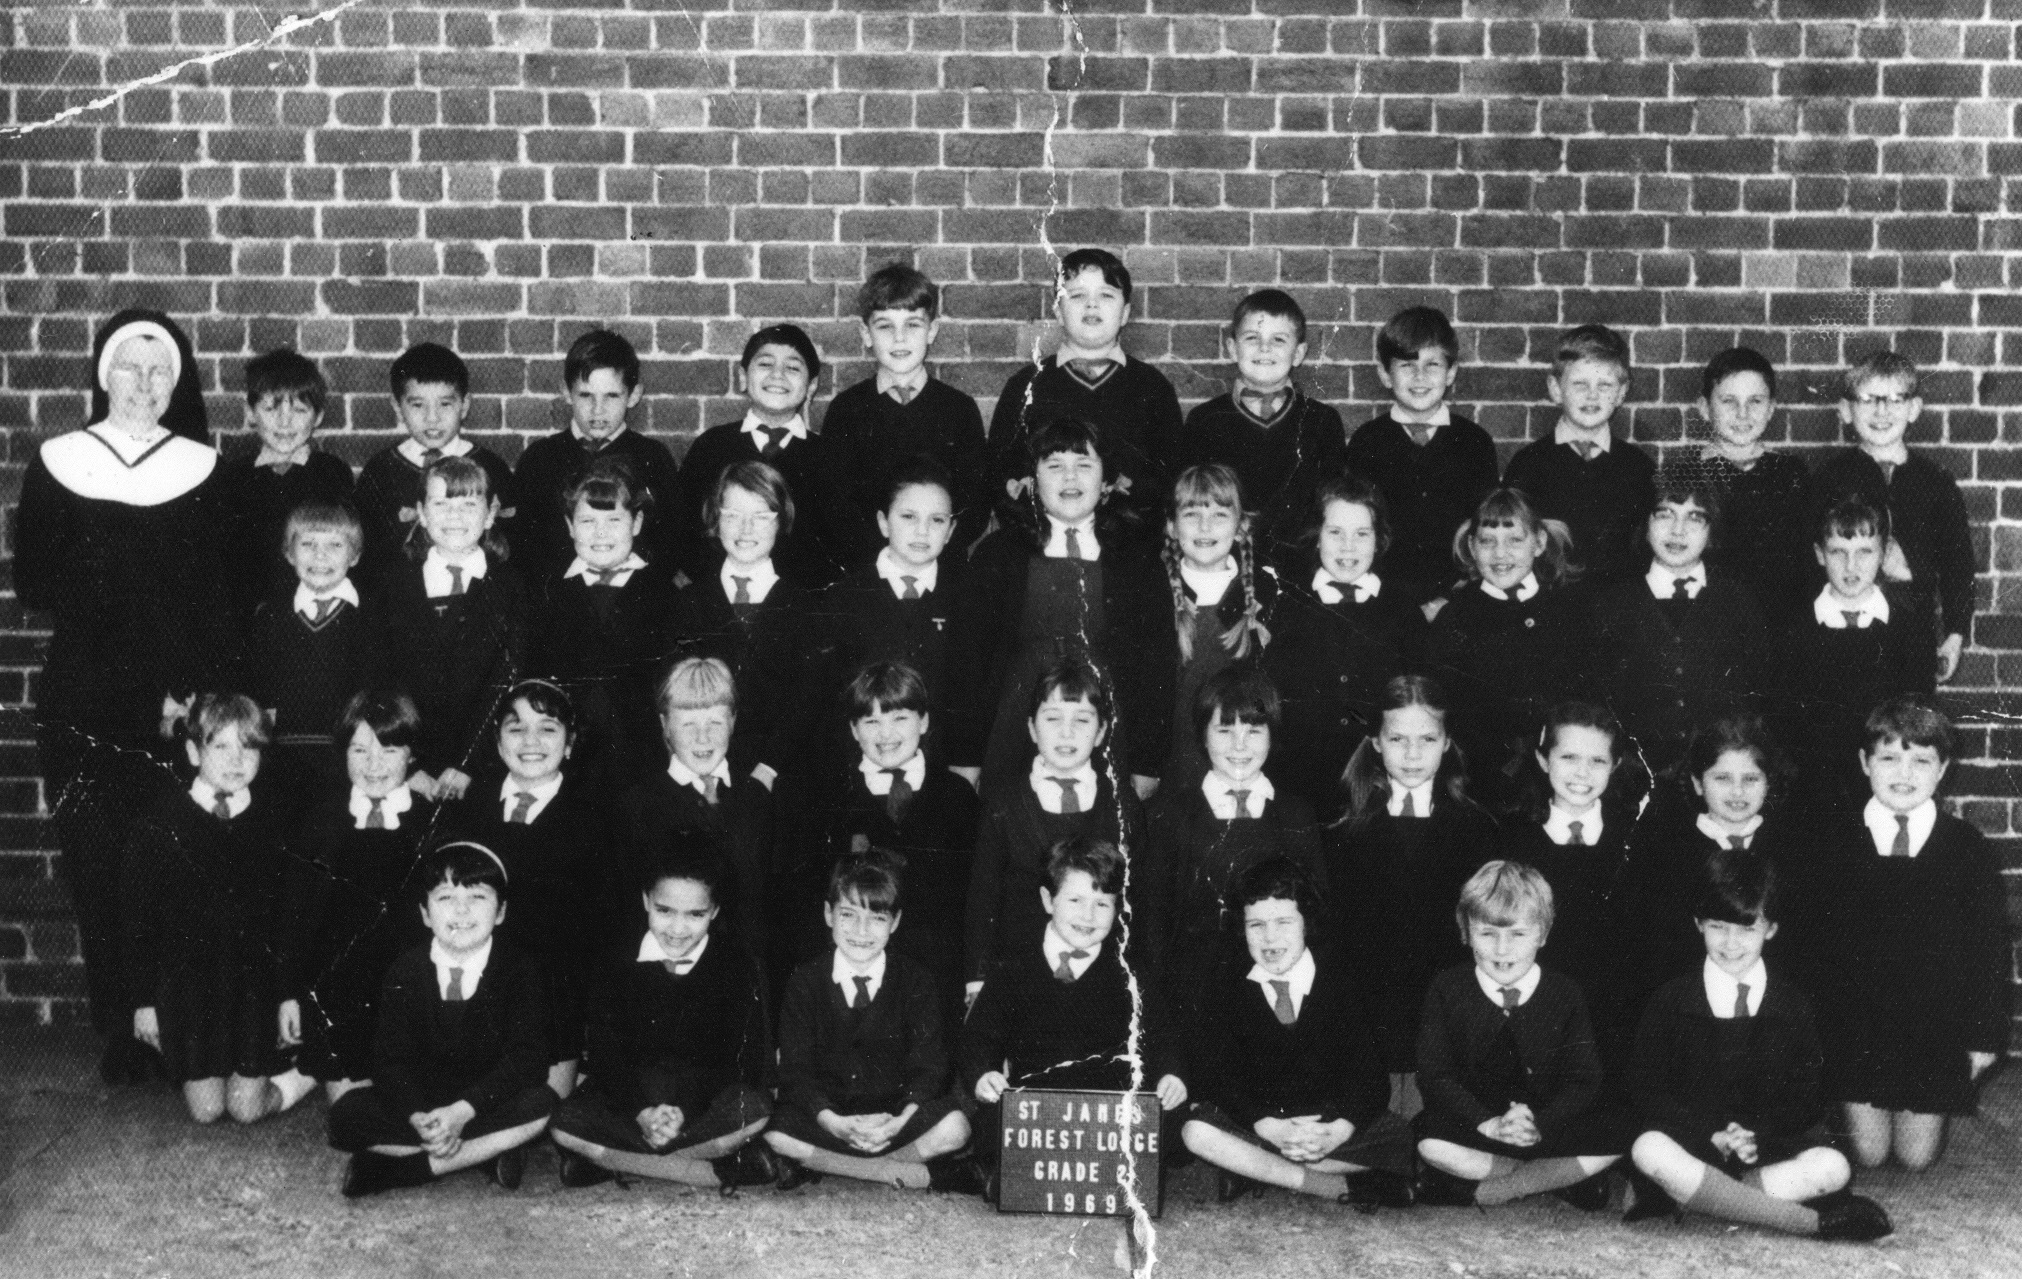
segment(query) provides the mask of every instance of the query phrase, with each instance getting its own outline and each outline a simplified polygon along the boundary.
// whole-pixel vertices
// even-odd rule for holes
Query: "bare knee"
[[[210,1124],[219,1120],[226,1112],[226,1091],[223,1079],[204,1079],[183,1084],[183,1095],[189,1114],[194,1121],[200,1124]]]
[[[768,1146],[778,1154],[795,1159],[803,1159],[814,1151],[812,1145],[781,1132],[768,1130],[762,1134],[762,1138]],[[558,1141],[561,1135],[557,1134]]]
[[[1658,1131],[1648,1131],[1637,1137],[1631,1148],[1630,1157],[1635,1167],[1646,1173],[1651,1173],[1654,1166],[1667,1162],[1670,1156],[1681,1149],[1671,1138]]]
[[[968,1142],[971,1134],[969,1124],[960,1111],[952,1111],[919,1139],[919,1147],[929,1158],[959,1150]]]
[[[1852,1170],[1844,1154],[1830,1147],[1817,1147],[1804,1151],[1799,1157],[1812,1183],[1819,1187],[1819,1194],[1830,1194],[1843,1188],[1851,1181]]]

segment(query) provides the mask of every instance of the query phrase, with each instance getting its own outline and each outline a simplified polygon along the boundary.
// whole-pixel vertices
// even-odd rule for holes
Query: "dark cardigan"
[[[792,577],[783,576],[747,615],[740,619],[720,579],[720,555],[705,576],[680,589],[673,606],[672,629],[681,656],[717,657],[728,665],[736,682],[737,724],[731,745],[732,771],[740,779],[762,762],[783,775],[795,774],[804,766],[807,741],[806,697],[810,686],[812,596]]]
[[[997,398],[989,429],[992,497],[1007,516],[1017,504],[1007,498],[1006,482],[1031,476],[1031,462],[1026,451],[1026,437],[1050,420],[1069,415],[1096,426],[1106,461],[1106,481],[1129,480],[1122,501],[1148,521],[1163,519],[1166,493],[1174,474],[1173,452],[1183,419],[1177,395],[1170,381],[1151,363],[1131,357],[1092,389],[1050,355],[1037,364],[1024,364],[1010,377]]]
[[[1703,1141],[1735,1122],[1762,1138],[1789,1137],[1807,1132],[1825,1116],[1821,1079],[1822,1057],[1811,1001],[1779,968],[1772,973],[1757,1011],[1741,1029],[1716,1017],[1708,1002],[1700,972],[1675,977],[1653,995],[1638,1030],[1629,1078],[1629,1091],[1644,1124],[1679,1137]],[[1731,1059],[1723,1050],[1723,1031],[1744,1030],[1744,1051]]]
[[[1264,423],[1239,406],[1228,392],[1195,406],[1186,416],[1175,445],[1172,465],[1175,476],[1196,465],[1219,464],[1232,468],[1240,482],[1246,508],[1252,513],[1252,538],[1268,562],[1289,570],[1300,558],[1296,549],[1309,519],[1314,489],[1348,466],[1345,429],[1338,412],[1325,402],[1310,398],[1295,386],[1275,417]]]
[[[963,1096],[972,1095],[976,1081],[985,1073],[1005,1068],[1013,1087],[1119,1090],[1129,1088],[1133,999],[1118,952],[1118,932],[1113,931],[1083,975],[1072,983],[1059,982],[1043,956],[1043,925],[1029,933],[993,968],[963,1027],[958,1060]],[[1182,1074],[1175,1046],[1149,994],[1142,1043],[1144,1086],[1151,1089],[1164,1074]],[[1132,962],[1142,992],[1155,989],[1155,982],[1142,963]]]
[[[1832,454],[1811,478],[1813,522],[1838,496],[1856,492],[1891,512],[1891,530],[1926,601],[1935,601],[1945,633],[1970,634],[1978,558],[1973,547],[1963,496],[1955,478],[1922,452],[1914,451],[1886,480],[1879,464],[1857,447]]]
[[[410,563],[383,579],[381,594],[367,606],[381,610],[393,680],[414,699],[421,716],[420,743],[415,753],[417,765],[433,775],[453,766],[466,772],[492,771],[496,760],[491,726],[501,698],[525,672],[527,628],[532,608],[523,582],[510,565],[488,556],[486,575],[471,582],[462,596],[428,597],[421,563]]]
[[[1315,950],[1315,980],[1291,1027],[1278,1022],[1266,988],[1250,980],[1241,966],[1226,969],[1208,997],[1199,1035],[1198,1092],[1249,1129],[1261,1118],[1317,1115],[1323,1123],[1345,1118],[1359,1130],[1387,1107],[1390,1085],[1355,973],[1336,954]]]
[[[1346,460],[1351,472],[1374,482],[1386,501],[1392,540],[1380,566],[1384,576],[1409,602],[1420,603],[1445,593],[1461,575],[1452,555],[1454,532],[1471,517],[1497,481],[1498,461],[1493,441],[1483,429],[1469,419],[1455,414],[1423,447],[1412,442],[1408,429],[1386,413],[1358,426],[1349,441]]]
[[[675,1105],[691,1116],[701,1116],[722,1088],[738,1082],[755,1088],[764,1083],[772,1058],[761,975],[754,959],[715,936],[688,974],[675,977],[662,963],[636,960],[638,940],[610,952],[601,967],[588,1030],[586,1069],[617,1114],[629,1117],[655,1105]]]
[[[892,1104],[895,1112],[908,1104],[924,1104],[946,1094],[951,1060],[943,1039],[939,994],[926,970],[904,956],[887,951],[885,975],[867,1009],[854,1010],[844,1003],[841,989],[832,979],[832,953],[804,962],[789,978],[779,1020],[779,1079],[781,1100],[816,1116],[825,1110],[860,1114],[866,1105]]]
[[[531,960],[496,941],[476,990],[461,1001],[443,1000],[428,944],[407,951],[389,968],[380,998],[374,1052],[373,1087],[381,1092],[385,1112],[402,1116],[465,1101],[481,1114],[510,1101],[517,1093],[544,1084],[551,1058],[546,1039],[545,998],[540,974]]]
[[[1428,990],[1418,1049],[1418,1083],[1428,1110],[1474,1129],[1520,1099],[1532,1109],[1536,1129],[1547,1140],[1597,1102],[1603,1076],[1583,998],[1573,982],[1547,968],[1534,995],[1509,1015],[1482,993],[1471,962],[1442,971]],[[1497,1042],[1507,1031],[1523,1076],[1522,1087],[1513,1091],[1494,1075],[1492,1065],[1501,1055]]]
[[[987,531],[990,509],[987,451],[982,419],[975,399],[949,383],[930,377],[918,393],[904,405],[878,392],[875,374],[836,394],[823,416],[822,433],[836,472],[826,491],[831,507],[823,514],[828,538],[841,562],[853,563],[883,547],[885,539],[878,534],[875,515],[885,509],[888,478],[903,466],[921,457],[932,458],[948,471],[955,488],[950,495],[957,523],[948,549],[957,558]]]
[[[1573,559],[1584,567],[1591,582],[1603,583],[1634,576],[1645,559],[1646,540],[1643,531],[1653,503],[1655,464],[1647,451],[1617,435],[1606,452],[1583,461],[1571,445],[1556,443],[1550,433],[1516,451],[1505,471],[1502,484],[1522,490],[1543,517],[1565,521],[1574,537]]]
[[[1759,709],[1767,683],[1769,633],[1752,591],[1714,568],[1699,593],[1680,613],[1684,621],[1674,624],[1668,601],[1659,601],[1641,577],[1621,581],[1603,591],[1594,606],[1599,656],[1598,669],[1605,697],[1645,755],[1649,767],[1659,774],[1682,758],[1692,731],[1702,724],[1726,714]]]

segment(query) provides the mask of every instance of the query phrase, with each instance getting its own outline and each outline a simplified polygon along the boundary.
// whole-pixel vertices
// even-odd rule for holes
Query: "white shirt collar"
[[[894,781],[886,771],[866,756],[860,756],[859,769],[871,794],[878,797],[889,796]],[[924,752],[917,752],[901,769],[906,783],[916,793],[923,787],[925,777],[926,764]]]
[[[701,778],[678,758],[670,755],[667,771],[669,777],[678,784],[695,790],[706,797],[706,791]],[[720,759],[710,773],[719,783],[719,798],[723,787],[731,785],[731,776],[726,759]]]
[[[1612,432],[1604,425],[1597,433],[1580,430],[1561,418],[1555,426],[1554,444],[1575,444],[1583,442],[1594,446],[1597,454],[1606,454],[1611,450]]]
[[[532,787],[524,787],[509,775],[500,787],[500,798],[503,816],[509,819],[520,794],[524,792],[534,795],[534,801],[527,813],[527,822],[535,820],[554,798],[563,784],[564,776],[558,773],[552,777]]]
[[[1389,411],[1390,418],[1408,431],[1413,426],[1432,428],[1444,427],[1451,424],[1451,413],[1449,405],[1443,401],[1430,410],[1423,413],[1416,413],[1393,401]],[[1428,440],[1431,434],[1428,430]]]
[[[445,999],[449,997],[452,966],[461,970],[461,997],[467,1001],[474,998],[492,952],[492,939],[488,938],[475,952],[458,963],[454,962],[438,941],[431,941],[429,954],[435,967],[439,996]]]
[[[352,582],[347,576],[331,591],[321,596],[314,594],[306,584],[299,583],[293,597],[292,606],[294,611],[312,619],[316,611],[315,604],[318,599],[339,599],[355,608],[360,607],[360,594]]]
[[[1201,789],[1217,819],[1224,820],[1235,820],[1237,816],[1235,808],[1235,788],[1219,774],[1211,770],[1202,778]],[[1247,795],[1243,816],[1251,818],[1262,818],[1267,802],[1275,797],[1275,790],[1269,778],[1259,774],[1241,788]]]
[[[1433,811],[1434,793],[1437,780],[1436,776],[1416,787],[1410,788],[1400,787],[1392,781],[1387,806],[1389,814],[1394,817],[1401,815],[1406,795],[1410,796],[1413,802],[1414,812],[1418,817],[1429,817]]]
[[[1768,977],[1765,961],[1759,956],[1752,966],[1737,977],[1727,974],[1708,956],[1702,966],[1702,982],[1713,1015],[1718,1019],[1732,1019],[1739,985],[1748,984],[1748,1009],[1750,1017],[1759,1014],[1766,989]]]
[[[1863,810],[1863,820],[1869,830],[1878,855],[1889,856],[1899,828],[1896,811],[1885,806],[1876,798],[1870,798]],[[1938,816],[1935,800],[1927,800],[1908,813],[1910,858],[1917,857],[1932,834]]]
[[[1543,969],[1534,963],[1530,970],[1513,985],[1519,993],[1518,1006],[1529,1002],[1540,985]],[[1487,998],[1499,1008],[1503,1006],[1502,986],[1487,975],[1477,966],[1473,972],[1479,987]]]
[[[1312,581],[1312,590],[1326,604],[1339,604],[1344,598],[1344,591],[1352,590],[1355,602],[1359,604],[1380,595],[1382,584],[1380,577],[1372,572],[1366,572],[1351,583],[1337,583],[1324,568],[1316,570]]]
[[[736,586],[732,576],[742,576],[748,580],[747,590],[752,604],[762,604],[781,578],[769,556],[765,561],[753,566],[740,566],[726,558],[719,573],[719,580],[726,599],[735,600]]]
[[[220,794],[207,782],[198,777],[188,791],[192,800],[207,812],[212,812]],[[234,819],[243,814],[250,805],[250,794],[248,790],[243,789],[231,793],[226,797],[229,812]]]
[[[635,572],[647,567],[647,562],[634,551],[617,567],[616,574],[608,584],[614,587],[626,586]],[[582,557],[578,556],[573,559],[563,575],[564,580],[581,576],[587,583],[593,570]],[[601,585],[606,583],[595,582],[590,584]]]
[[[675,975],[684,975],[690,972],[706,951],[710,938],[705,934],[692,951],[679,960],[672,960],[652,932],[648,930],[643,937],[635,962],[673,963]]]
[[[1550,803],[1548,816],[1544,824],[1545,833],[1555,844],[1565,845],[1570,837],[1570,827],[1573,821],[1580,822],[1582,838],[1585,844],[1592,845],[1598,842],[1604,826],[1603,808],[1599,803],[1577,818],[1567,813],[1555,800]]]
[[[599,450],[607,448],[616,443],[625,433],[628,428],[626,424],[621,423],[618,430],[607,437],[600,443]],[[572,420],[568,431],[575,440],[586,445],[591,442],[590,438],[583,433],[578,425]]]
[[[1253,964],[1246,977],[1249,981],[1257,983],[1267,1004],[1276,1009],[1275,991],[1270,983],[1276,981],[1286,982],[1295,1017],[1303,1010],[1303,1004],[1311,990],[1317,970],[1312,952],[1309,948],[1302,951],[1301,956],[1287,972],[1281,975],[1270,974],[1261,964]]]
[[[438,549],[431,547],[423,561],[422,570],[426,594],[430,599],[451,595],[453,586],[452,578],[448,570],[450,562],[441,555]],[[461,570],[464,589],[468,591],[472,583],[485,577],[488,571],[488,559],[484,550],[479,546],[455,566]]]
[[[807,439],[810,433],[804,416],[797,414],[782,427],[768,424],[753,410],[748,410],[740,427],[741,431],[752,437],[755,445],[759,443],[758,432],[763,431],[767,433],[768,438],[782,430],[786,431],[788,439],[782,445]]]
[[[1044,930],[1042,950],[1048,968],[1056,972],[1063,956],[1068,955],[1073,948],[1049,925]],[[1070,970],[1078,980],[1100,956],[1103,943],[1099,943],[1085,951],[1083,959],[1068,959]]]
[[[1095,517],[1091,515],[1082,521],[1072,525],[1067,525],[1047,517],[1051,532],[1043,554],[1051,558],[1064,558],[1067,554],[1066,532],[1070,527],[1076,531],[1082,558],[1087,561],[1099,561],[1101,557],[1101,546],[1095,534]]]
[[[903,386],[909,389],[915,396],[924,389],[930,378],[926,363],[923,361],[913,372],[905,377],[897,377],[881,366],[877,370],[875,377],[875,389],[880,396],[886,395],[894,386]]]
[[[1674,583],[1679,580],[1687,582],[1687,597],[1694,599],[1705,588],[1707,581],[1706,569],[1703,561],[1682,573],[1677,573],[1654,560],[1645,575],[1645,580],[1654,598],[1661,600],[1671,599],[1675,590]]]
[[[1127,357],[1119,342],[1111,344],[1108,348],[1098,351],[1071,351],[1064,346],[1058,349],[1055,354],[1056,364],[1064,367],[1069,360],[1078,359],[1107,359],[1122,367],[1127,361]]]
[[[938,561],[922,568],[900,564],[888,546],[880,550],[875,563],[876,572],[891,588],[895,598],[903,598],[905,590],[904,577],[911,577],[916,589],[923,595],[935,590],[938,580]]]
[[[1829,629],[1845,629],[1849,626],[1845,613],[1855,613],[1858,628],[1864,629],[1876,623],[1888,623],[1892,618],[1886,594],[1876,585],[1872,585],[1866,595],[1856,602],[1848,603],[1835,594],[1828,585],[1814,601],[1813,610],[1815,622]]]
[[[1527,574],[1514,591],[1514,598],[1519,602],[1526,602],[1538,594],[1541,587],[1535,572]],[[1482,579],[1479,583],[1480,589],[1492,598],[1505,601],[1511,599],[1511,593],[1503,590]]]
[[[295,449],[284,453],[275,451],[263,444],[253,462],[255,469],[283,465],[294,466],[305,465],[309,460],[311,452],[311,442],[306,441]]]
[[[1876,451],[1872,450],[1863,445],[1861,450],[1879,465],[1901,466],[1910,459],[1905,441],[1899,441],[1888,450]]]
[[[1061,788],[1041,760],[1035,757],[1030,774],[1030,785],[1043,810],[1054,815],[1061,812]],[[1076,773],[1071,775],[1081,812],[1088,812],[1093,808],[1097,793],[1097,775],[1091,763],[1083,765]]]
[[[860,976],[867,978],[870,997],[874,1001],[881,988],[887,969],[887,954],[881,951],[874,959],[868,971],[860,973],[850,965],[838,948],[833,954],[831,980],[841,989],[845,1003],[853,1008],[856,990],[855,979]]]
[[[1179,567],[1181,577],[1192,593],[1194,601],[1198,606],[1218,606],[1240,570],[1232,558],[1224,568],[1210,571],[1201,569],[1182,557]]]
[[[391,791],[378,803],[385,829],[396,830],[401,826],[400,816],[413,808],[413,794],[406,785],[402,784]],[[355,785],[350,792],[348,808],[354,820],[354,829],[365,829],[373,804]]]
[[[1729,839],[1737,836],[1743,839],[1743,848],[1750,846],[1763,821],[1761,814],[1756,814],[1739,830],[1727,827],[1715,821],[1710,814],[1702,812],[1697,817],[1695,823],[1697,830],[1723,848],[1731,847]]]
[[[424,459],[426,449],[417,441],[410,437],[399,443],[396,447],[401,456],[417,468],[427,465]],[[473,451],[474,445],[460,434],[439,450],[443,457],[462,457]]]

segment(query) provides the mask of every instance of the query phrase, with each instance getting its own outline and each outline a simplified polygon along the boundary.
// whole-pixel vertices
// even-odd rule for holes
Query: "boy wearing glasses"
[[[1857,447],[1834,454],[1812,478],[1812,510],[1819,515],[1846,496],[1857,495],[1889,512],[1894,541],[1909,582],[1914,617],[1939,616],[1936,676],[1941,683],[1950,679],[1957,669],[1973,612],[1975,559],[1963,498],[1955,479],[1939,464],[1906,448],[1905,437],[1922,410],[1916,364],[1897,353],[1882,350],[1857,360],[1846,372],[1839,416],[1855,430]],[[1896,567],[1894,554],[1883,571]]]

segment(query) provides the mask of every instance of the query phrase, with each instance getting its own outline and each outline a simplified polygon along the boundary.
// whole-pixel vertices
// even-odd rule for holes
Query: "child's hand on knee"
[[[1992,1053],[1968,1051],[1970,1075],[1971,1080],[1977,1080],[1997,1061],[1997,1055]]]
[[[160,1037],[157,1010],[151,1006],[135,1009],[133,1016],[133,1037],[159,1051],[160,1047]]]
[[[974,1086],[974,1093],[978,1100],[988,1104],[995,1104],[1008,1086],[1008,1077],[1002,1071],[990,1071],[979,1077]]]
[[[1155,1091],[1162,1109],[1168,1111],[1174,1110],[1186,1102],[1189,1093],[1185,1084],[1178,1076],[1169,1074],[1159,1080]]]
[[[301,1015],[299,1001],[290,999],[282,1002],[279,1007],[277,1016],[278,1028],[278,1041],[281,1046],[295,1046],[301,1044]]]

